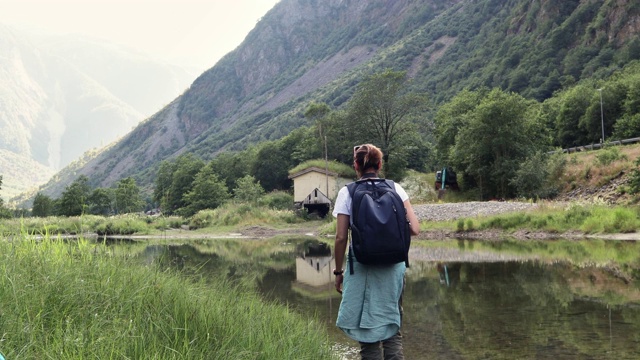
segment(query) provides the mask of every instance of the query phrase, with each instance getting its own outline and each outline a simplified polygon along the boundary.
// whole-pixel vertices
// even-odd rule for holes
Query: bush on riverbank
[[[209,279],[208,284],[185,281],[184,277],[148,266],[136,265],[132,259],[110,255],[107,247],[82,241],[67,243],[47,237],[41,241],[30,240],[27,236],[17,236],[10,241],[0,237],[0,325],[3,340],[0,346],[7,358],[43,359],[48,358],[75,359],[88,358],[177,359],[311,359],[332,358],[326,336],[317,324],[290,312],[286,307],[263,303],[254,293],[232,286],[221,280]]]

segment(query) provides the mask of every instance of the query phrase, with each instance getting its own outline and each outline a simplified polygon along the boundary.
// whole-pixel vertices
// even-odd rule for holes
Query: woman
[[[346,271],[344,262],[348,239],[348,235],[351,212],[351,197],[346,187],[343,187],[338,194],[333,214],[337,219],[337,226],[335,242],[335,251],[336,269],[334,269],[336,290],[343,294],[337,321],[337,325],[350,337],[360,343],[361,348],[360,353],[362,359],[404,359],[402,348],[402,337],[400,331],[402,310],[401,301],[404,284],[405,262],[387,266],[369,266],[358,263],[352,255],[348,261],[354,261],[354,272]],[[354,168],[359,179],[366,175],[369,179],[373,173],[377,179],[382,166],[383,155],[380,149],[370,143],[354,147]],[[400,185],[395,184],[396,191],[400,196],[404,204],[410,226],[410,233],[416,236],[419,232],[419,223],[405,190]]]

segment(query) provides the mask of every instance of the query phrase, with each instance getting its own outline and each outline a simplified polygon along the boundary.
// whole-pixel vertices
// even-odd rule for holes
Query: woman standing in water
[[[336,290],[342,294],[337,324],[349,337],[359,342],[361,348],[360,353],[362,359],[377,359],[391,360],[404,359],[400,329],[402,316],[402,296],[406,266],[404,262],[385,266],[364,265],[356,261],[354,256],[349,256],[349,260],[354,262],[346,265],[348,270],[352,264],[354,272],[344,271],[344,260],[347,247],[352,201],[347,187],[343,187],[338,194],[333,214],[337,219],[337,226],[335,242],[335,251],[336,269],[334,270]],[[370,143],[354,147],[354,168],[359,179],[368,178],[377,178],[382,166],[383,155],[380,149]],[[405,190],[396,183],[394,188],[404,203],[411,235],[419,234],[419,223]]]

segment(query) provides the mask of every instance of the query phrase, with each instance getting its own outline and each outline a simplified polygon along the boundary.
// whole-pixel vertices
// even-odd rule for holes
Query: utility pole
[[[602,92],[603,88],[600,88],[596,90],[599,91],[600,96],[601,114],[601,121],[602,137],[601,141],[603,145],[605,141],[604,129],[604,125],[603,108]]]

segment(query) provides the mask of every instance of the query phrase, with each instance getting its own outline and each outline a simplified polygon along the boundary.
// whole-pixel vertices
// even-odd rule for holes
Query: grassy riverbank
[[[612,206],[600,204],[542,202],[530,210],[513,212],[490,216],[466,217],[447,221],[425,222],[421,224],[422,230],[428,234],[435,231],[449,231],[453,233],[460,233],[480,231],[499,231],[508,235],[517,232],[535,232],[547,234],[551,237],[569,233],[575,235],[580,233],[585,235],[608,234],[624,234],[638,232],[640,228],[640,206]]]
[[[203,281],[192,279],[186,282],[184,276],[137,264],[133,259],[110,254],[108,247],[83,241],[66,242],[47,237],[40,241],[31,240],[28,236],[16,236],[11,238],[0,237],[0,349],[8,359],[84,359],[308,359],[333,358],[325,335],[318,324],[289,311],[286,307],[263,303],[248,287],[230,284],[220,279]]]
[[[51,217],[41,218],[37,217],[17,218],[0,220],[0,236],[19,233],[34,235],[78,235],[90,233],[101,235],[156,235],[171,229],[187,229],[191,230],[206,229],[200,232],[215,229],[215,231],[226,230],[230,231],[238,228],[258,225],[280,227],[303,223],[305,219],[291,210],[278,210],[264,206],[246,204],[242,203],[228,203],[221,207],[213,210],[203,210],[189,218],[174,216],[149,216],[142,214],[127,214],[108,217],[93,215],[86,215],[74,217]]]

